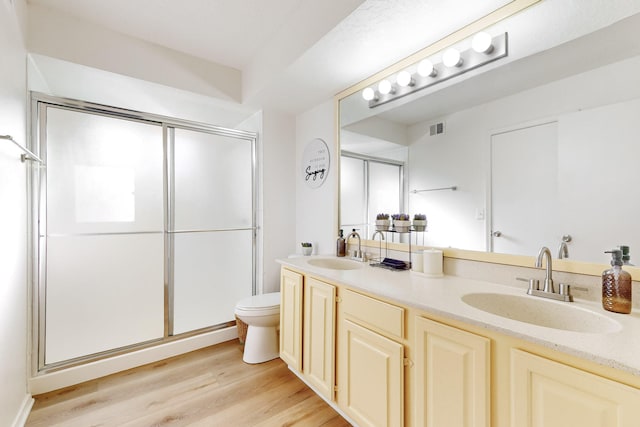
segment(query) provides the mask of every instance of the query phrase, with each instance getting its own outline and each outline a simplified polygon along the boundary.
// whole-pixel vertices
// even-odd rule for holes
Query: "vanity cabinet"
[[[404,309],[364,295],[345,289],[340,292],[339,312],[337,376],[338,392],[338,403],[341,409],[360,426],[404,426],[404,420]]]
[[[640,423],[640,390],[593,374],[588,372],[517,349],[511,349],[511,427],[564,427],[569,426],[592,427],[637,427]]]
[[[447,426],[474,427],[490,427],[490,339],[416,315],[415,321],[414,361],[415,365],[415,395],[413,404],[415,415],[416,425],[432,427]]]
[[[280,339],[280,358],[291,368],[299,372],[302,372],[302,354],[303,286],[304,275],[287,269],[281,269],[281,281],[280,328],[279,341]]]
[[[334,282],[330,283],[305,273],[283,268],[281,278],[281,318],[280,333],[281,357],[296,373],[331,405],[348,417],[350,422],[360,427],[415,426],[446,427],[567,427],[638,427],[640,418],[640,378],[536,343],[443,315],[423,311]]]
[[[282,269],[281,276],[280,346],[280,357],[292,369],[300,373],[308,384],[314,387],[315,391],[330,401],[334,399],[335,367],[335,325],[336,287],[332,285],[287,269]]]
[[[334,400],[335,366],[335,333],[336,311],[336,286],[311,278],[306,278],[304,285],[303,347],[303,372],[306,379],[316,390],[320,394],[330,401]]]

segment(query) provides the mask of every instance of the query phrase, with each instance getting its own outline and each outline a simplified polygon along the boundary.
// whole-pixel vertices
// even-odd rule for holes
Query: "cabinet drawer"
[[[347,290],[342,293],[342,310],[346,316],[355,322],[378,331],[391,337],[400,339],[404,338],[404,309],[385,302]]]

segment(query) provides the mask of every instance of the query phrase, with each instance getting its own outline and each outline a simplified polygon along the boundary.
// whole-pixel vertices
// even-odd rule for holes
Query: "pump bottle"
[[[612,254],[611,268],[602,272],[602,304],[604,309],[609,311],[626,314],[631,313],[632,303],[632,282],[631,275],[622,269],[623,262],[621,249],[612,249],[614,250],[604,252]]]
[[[338,257],[345,257],[346,255],[346,241],[343,235],[343,231],[341,228],[339,231],[339,236],[337,240],[336,255]]]

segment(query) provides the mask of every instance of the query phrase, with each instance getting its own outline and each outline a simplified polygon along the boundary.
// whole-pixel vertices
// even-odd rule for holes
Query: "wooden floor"
[[[329,427],[350,425],[292,373],[280,359],[256,365],[242,363],[242,348],[236,340],[190,353],[35,397],[35,404],[26,423],[26,427],[53,426],[75,427],[104,426],[272,426]]]

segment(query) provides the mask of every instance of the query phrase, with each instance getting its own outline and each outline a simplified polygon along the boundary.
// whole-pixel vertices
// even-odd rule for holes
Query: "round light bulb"
[[[485,32],[479,32],[473,37],[472,42],[472,47],[475,52],[480,53],[489,53],[493,50],[492,39],[491,35]]]
[[[448,67],[458,67],[462,65],[462,61],[460,53],[457,49],[451,48],[444,52],[443,57],[443,64]]]
[[[427,77],[429,76],[433,77],[437,74],[437,70],[435,69],[433,64],[430,60],[426,59],[423,59],[418,65],[417,71],[419,75],[423,77]]]
[[[391,93],[392,89],[391,81],[384,79],[380,81],[378,85],[378,89],[379,93],[385,95]]]
[[[369,101],[373,100],[375,97],[375,92],[372,88],[368,87],[364,89],[362,93],[362,96],[364,100]]]
[[[402,71],[397,75],[396,80],[398,85],[402,87],[405,87],[410,86],[413,84],[413,80],[411,75],[412,74],[406,71]]]

